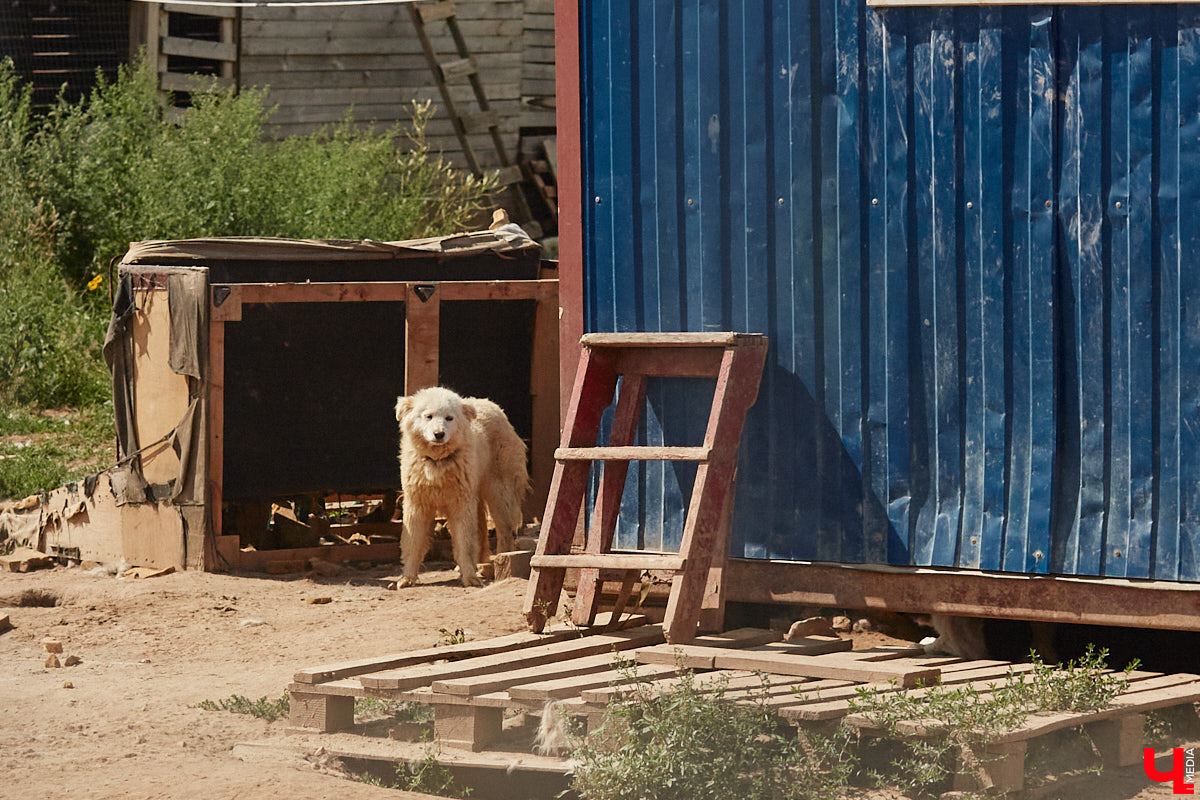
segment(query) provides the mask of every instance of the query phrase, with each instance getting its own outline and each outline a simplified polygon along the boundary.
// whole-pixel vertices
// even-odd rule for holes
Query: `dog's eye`
[[[445,419],[447,421],[451,421],[455,418],[452,416],[446,416]]]
[[[431,420],[433,416],[431,413],[427,413],[424,415],[424,419],[429,420]]]

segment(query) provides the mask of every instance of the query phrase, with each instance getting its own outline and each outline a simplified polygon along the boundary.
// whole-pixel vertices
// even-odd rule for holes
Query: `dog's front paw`
[[[417,585],[418,581],[417,577],[404,576],[399,581],[397,585],[398,588],[404,588]]]
[[[483,585],[480,577],[476,574],[463,574],[460,578],[461,582],[464,587],[479,587]]]

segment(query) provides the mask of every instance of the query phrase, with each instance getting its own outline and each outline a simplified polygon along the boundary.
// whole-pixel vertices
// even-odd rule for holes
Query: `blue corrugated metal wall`
[[[587,326],[601,331],[730,329],[768,333],[772,344],[762,390],[744,437],[733,554],[754,557],[973,567],[992,570],[1200,581],[1200,5],[870,9],[860,0],[762,1],[594,0],[581,4]],[[691,474],[674,465],[649,465],[632,476],[620,537],[650,547],[675,546]],[[647,441],[696,440],[708,401],[691,387],[664,380],[652,392]]]

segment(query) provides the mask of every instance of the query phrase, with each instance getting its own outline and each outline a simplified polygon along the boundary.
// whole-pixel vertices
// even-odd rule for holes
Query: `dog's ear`
[[[395,413],[397,421],[402,420],[404,416],[412,410],[413,404],[413,398],[410,396],[402,396],[397,399],[395,409]]]
[[[471,421],[475,419],[477,415],[476,407],[469,401],[464,401],[462,405],[462,412],[465,419]]]

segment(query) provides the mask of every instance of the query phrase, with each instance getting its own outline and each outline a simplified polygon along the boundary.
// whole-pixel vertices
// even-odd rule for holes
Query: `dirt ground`
[[[0,573],[0,615],[9,614],[14,628],[0,635],[0,751],[3,761],[0,798],[167,798],[340,799],[421,797],[348,780],[327,756],[264,759],[246,753],[239,743],[288,743],[287,720],[268,723],[250,716],[198,708],[198,704],[232,696],[280,698],[297,668],[431,646],[447,631],[461,630],[475,640],[523,629],[520,608],[526,583],[513,579],[470,590],[457,586],[452,572],[427,573],[422,586],[398,591],[385,588],[386,578],[396,573],[381,567],[336,578],[249,576],[186,572],[145,579],[124,579],[96,571],[61,567],[24,574]],[[1137,766],[1041,790],[1036,797],[1100,800],[1170,798],[1168,786],[1151,785]],[[72,667],[48,668],[42,639],[54,638],[82,662]],[[20,605],[34,592],[58,601],[47,607]],[[322,596],[333,598],[329,604],[308,604],[307,599]],[[878,643],[877,633],[862,643]]]

